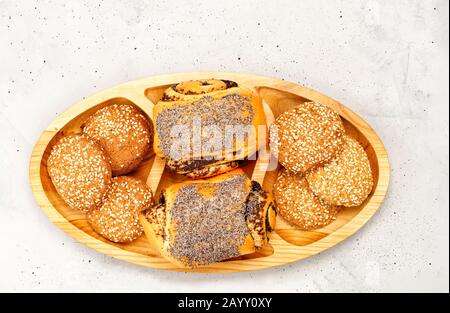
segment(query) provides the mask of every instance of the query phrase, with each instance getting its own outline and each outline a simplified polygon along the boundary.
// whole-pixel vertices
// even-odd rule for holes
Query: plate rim
[[[148,77],[123,83],[100,91],[72,105],[56,117],[52,121],[40,135],[33,148],[29,164],[29,180],[34,198],[51,222],[79,242],[102,253],[123,261],[157,269],[169,270],[183,272],[196,272],[219,273],[253,271],[286,265],[312,256],[334,247],[360,230],[373,216],[381,206],[389,189],[390,173],[390,164],[386,149],[379,136],[369,124],[357,114],[344,105],[328,96],[310,88],[299,85],[295,83],[270,77],[244,73],[224,72],[182,72]],[[323,238],[305,246],[287,245],[285,253],[285,261],[273,261],[269,260],[276,258],[275,254],[255,259],[239,260],[215,263],[209,266],[193,269],[177,268],[160,257],[153,257],[122,249],[117,246],[105,242],[88,234],[71,223],[55,208],[46,196],[40,174],[41,168],[41,163],[46,148],[51,139],[69,122],[75,117],[87,110],[103,102],[117,97],[126,98],[135,103],[145,100],[149,107],[141,107],[151,119],[153,104],[145,95],[145,91],[150,88],[169,84],[174,81],[180,81],[192,79],[204,79],[212,77],[222,79],[250,80],[255,81],[254,87],[262,87],[273,88],[305,98],[321,102],[334,108],[364,135],[373,147],[378,162],[379,174],[378,182],[368,203],[354,217],[341,227]],[[132,97],[123,94],[123,90],[129,88],[143,92]],[[271,236],[271,240],[283,240],[274,232]],[[313,253],[307,252],[314,249]]]

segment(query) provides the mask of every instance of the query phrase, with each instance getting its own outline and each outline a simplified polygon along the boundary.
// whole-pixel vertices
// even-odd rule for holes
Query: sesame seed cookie
[[[344,137],[345,131],[341,120],[338,114],[328,107],[319,103],[311,102],[306,102],[294,108],[281,114],[270,128],[270,143],[272,152],[283,166],[290,171],[297,173],[305,173],[313,167],[329,160],[333,157],[341,150],[344,143]]]
[[[277,212],[290,223],[302,230],[312,230],[321,228],[326,226],[335,220],[339,212],[339,208],[335,206],[331,206],[323,203],[313,193],[309,188],[306,180],[302,175],[289,172],[284,169],[280,171],[273,189],[273,193],[277,208]]]
[[[99,205],[103,196],[107,190],[111,180],[111,170],[109,158],[100,145],[93,140],[83,135],[71,135],[61,138],[53,147],[47,161],[47,169],[52,182],[56,190],[61,197],[69,206],[82,211],[88,211]]]
[[[343,151],[330,161],[330,162],[316,168],[306,175],[306,178],[312,191],[323,201],[328,204],[349,207],[357,206],[361,204],[365,201],[372,190],[374,182],[368,157],[362,146],[354,139],[346,136]]]
[[[88,214],[88,220],[94,231],[110,241],[118,243],[125,243],[133,241],[143,234],[143,228],[139,221],[138,213],[143,210],[153,205],[152,192],[145,183],[132,177],[121,176],[112,178],[111,186],[103,199],[103,204]]]
[[[124,104],[112,104],[98,111],[88,118],[83,126],[83,132],[100,143],[111,158],[111,167],[114,176],[123,175],[128,173],[137,168],[151,147],[152,141],[152,128],[143,114],[136,108],[132,105]]]

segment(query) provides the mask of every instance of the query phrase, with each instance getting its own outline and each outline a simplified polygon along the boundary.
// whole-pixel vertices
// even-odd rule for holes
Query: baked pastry
[[[373,188],[373,178],[368,157],[363,147],[353,138],[346,136],[343,150],[337,156],[327,163],[314,169],[305,176],[312,191],[324,202],[331,205],[350,207],[361,205],[366,200]]]
[[[296,173],[305,173],[312,168],[318,165],[328,161],[341,151],[344,143],[344,137],[345,131],[341,120],[338,114],[328,107],[322,104],[314,102],[305,102],[294,108],[281,114],[270,128],[270,146],[273,154],[286,169]]]
[[[111,160],[111,167],[114,176],[127,174],[133,170],[139,165],[151,148],[152,132],[152,127],[147,119],[140,110],[129,104],[112,104],[99,110],[88,118],[82,126],[84,134],[98,141],[109,155]]]
[[[302,230],[312,230],[321,228],[326,226],[335,220],[339,212],[339,208],[335,206],[331,206],[321,202],[313,193],[310,189],[306,180],[302,175],[293,173],[282,169],[279,173],[276,183],[274,184],[273,193],[278,213],[290,223]]]
[[[203,81],[189,81],[173,85],[166,90],[161,101],[157,103],[154,109],[154,150],[157,155],[165,159],[168,168],[177,173],[185,175],[191,178],[203,178],[217,175],[237,167],[239,162],[257,151],[258,141],[258,127],[267,127],[261,99],[255,92],[230,81],[212,79]]]
[[[143,234],[143,228],[139,221],[138,212],[152,206],[153,202],[152,193],[145,183],[135,178],[124,176],[121,176],[112,178],[112,183],[105,196],[102,205],[88,213],[88,221],[96,233],[113,242],[120,243],[127,243],[135,240]]]
[[[262,190],[258,183],[251,180],[239,169],[205,180],[198,180],[176,184],[171,186],[162,192],[159,203],[152,208],[143,211],[140,215],[140,219],[151,246],[176,265],[183,267],[195,267],[212,263],[251,253],[265,245],[268,241],[268,233],[274,229],[276,213],[270,194]]]
[[[111,170],[109,157],[98,143],[88,137],[81,135],[70,135],[60,139],[53,147],[47,161],[47,169],[52,182],[56,190],[63,200],[71,207],[84,211],[89,211],[100,205],[103,196],[106,192],[110,184],[111,178]]]

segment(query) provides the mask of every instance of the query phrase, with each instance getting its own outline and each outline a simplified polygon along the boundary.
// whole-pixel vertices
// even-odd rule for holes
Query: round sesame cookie
[[[281,114],[270,128],[270,143],[272,152],[283,166],[290,171],[297,173],[305,173],[313,167],[329,160],[333,157],[341,150],[344,143],[344,137],[345,131],[341,120],[338,114],[328,107],[319,103],[311,102],[306,102],[294,108]]]
[[[290,223],[302,230],[312,230],[321,228],[326,226],[335,220],[339,212],[339,208],[335,206],[331,206],[323,203],[313,193],[309,188],[306,180],[302,175],[289,172],[284,169],[280,171],[273,189],[273,193],[278,213]]]
[[[132,105],[124,104],[112,104],[98,111],[88,118],[83,126],[83,132],[100,143],[111,158],[111,167],[114,176],[123,175],[128,173],[135,169],[141,162],[150,149],[152,140],[152,128],[143,114],[136,108]]]
[[[153,205],[152,193],[148,186],[143,182],[135,178],[124,176],[121,176],[112,178],[112,183],[103,200],[103,204],[88,214],[88,220],[94,231],[110,241],[118,243],[125,243],[133,241],[143,234],[143,228],[139,221],[138,213],[143,210]]]
[[[61,138],[53,147],[47,161],[47,169],[52,182],[56,190],[63,200],[71,207],[84,211],[89,211],[101,204],[102,197],[106,192],[109,186],[112,177],[109,158],[100,145],[92,139],[82,135],[71,135]]]
[[[337,156],[327,163],[314,169],[305,176],[312,191],[323,201],[328,204],[349,207],[357,206],[361,204],[365,201],[372,190],[374,182],[368,157],[362,146],[353,138],[346,136],[343,150]]]

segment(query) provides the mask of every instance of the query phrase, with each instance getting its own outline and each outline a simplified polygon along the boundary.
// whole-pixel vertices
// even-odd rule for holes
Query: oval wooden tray
[[[160,269],[180,271],[213,272],[233,272],[257,270],[286,264],[315,255],[335,245],[354,234],[372,217],[383,202],[388,187],[390,171],[388,159],[384,146],[375,132],[366,122],[353,112],[338,102],[313,90],[288,82],[271,78],[245,74],[210,72],[202,73],[186,73],[158,76],[130,82],[106,90],[85,99],[71,107],[55,119],[42,134],[33,150],[30,163],[30,183],[37,202],[53,223],[80,242],[107,255],[129,262]],[[271,234],[269,245],[256,253],[231,260],[191,270],[177,268],[149,248],[145,236],[130,244],[114,244],[97,235],[90,227],[83,214],[68,207],[57,194],[48,176],[46,162],[53,145],[61,136],[80,132],[80,126],[87,116],[106,105],[114,103],[131,103],[143,110],[150,119],[154,104],[161,98],[163,90],[171,84],[182,81],[209,78],[226,79],[235,81],[242,85],[255,89],[263,99],[268,124],[281,113],[304,101],[313,100],[328,105],[340,114],[348,134],[357,139],[365,148],[369,157],[375,182],[373,192],[363,205],[343,210],[336,221],[322,229],[314,231],[299,231],[287,224],[281,217],[277,217],[276,231]],[[156,196],[167,186],[185,178],[170,173],[164,168],[165,162],[151,154],[132,175],[146,180]],[[269,159],[260,157],[257,161],[249,161],[242,167],[248,175],[262,184],[265,190],[271,191],[278,170],[266,171]]]

